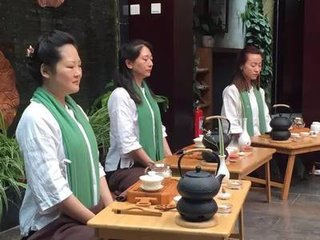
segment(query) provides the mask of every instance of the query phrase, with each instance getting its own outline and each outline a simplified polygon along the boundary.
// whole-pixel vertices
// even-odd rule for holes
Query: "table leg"
[[[239,229],[239,240],[244,240],[244,230],[243,225],[244,227],[243,214],[243,207],[240,211],[238,219]]]
[[[291,182],[293,169],[295,161],[296,155],[289,155],[287,164],[286,171],[285,175],[283,188],[282,191],[282,200],[287,200],[288,198],[289,191]]]
[[[270,203],[271,201],[271,191],[270,176],[270,163],[268,160],[265,164],[265,174],[266,186],[267,202]]]

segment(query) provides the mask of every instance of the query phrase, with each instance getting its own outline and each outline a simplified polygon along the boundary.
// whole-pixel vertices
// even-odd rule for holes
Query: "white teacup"
[[[320,131],[320,122],[312,122],[311,127],[310,125],[310,130],[315,132],[317,135]]]
[[[164,186],[161,184],[164,178],[164,177],[157,175],[143,175],[138,179],[140,179],[142,183],[141,186],[142,189],[148,191],[155,191],[160,189]]]
[[[307,137],[311,134],[309,132],[300,132],[301,137]]]

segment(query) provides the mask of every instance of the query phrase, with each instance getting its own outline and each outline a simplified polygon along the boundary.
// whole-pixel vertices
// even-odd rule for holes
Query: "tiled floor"
[[[244,214],[245,230],[245,240],[276,240],[280,239],[291,240],[320,240],[320,176],[309,176],[311,177],[307,180],[294,179],[290,189],[290,192],[288,201],[284,201],[280,200],[280,192],[274,188],[272,192],[272,203],[265,203],[265,195],[257,191],[250,191],[250,192],[245,204]]]
[[[272,202],[267,204],[265,192],[260,189],[253,189],[249,194],[244,207],[245,237],[246,240],[314,240],[320,240],[320,176],[310,176],[309,180],[300,180],[294,179],[291,187],[288,201],[283,201],[279,199],[280,193],[277,189],[273,189],[272,194]],[[4,233],[0,233],[0,240],[14,240],[19,239],[19,233],[17,228]]]

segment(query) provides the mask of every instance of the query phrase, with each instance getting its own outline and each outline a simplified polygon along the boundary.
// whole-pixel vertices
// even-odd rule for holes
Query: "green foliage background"
[[[273,70],[272,47],[273,40],[272,37],[272,30],[267,17],[263,13],[263,5],[261,0],[248,0],[246,7],[245,12],[240,15],[243,21],[246,33],[245,38],[246,44],[250,44],[255,46],[262,50],[264,57],[263,68],[261,74],[261,86],[265,89],[268,96],[270,99],[271,92],[271,88],[273,77]]]

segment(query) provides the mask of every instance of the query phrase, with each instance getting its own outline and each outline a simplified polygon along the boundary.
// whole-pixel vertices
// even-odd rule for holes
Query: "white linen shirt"
[[[30,105],[26,108],[17,127],[16,136],[21,152],[22,150],[25,165],[25,169],[27,181],[27,186],[20,212],[20,228],[22,237],[28,235],[30,230],[35,231],[39,230],[60,216],[60,212],[58,208],[57,204],[69,197],[72,193],[67,180],[66,165],[70,160],[66,159],[63,146],[61,130],[58,123],[46,107],[40,103],[31,101]],[[104,176],[104,172],[102,166],[100,165],[99,173],[100,177]]]
[[[136,105],[126,90],[121,87],[119,87],[114,90],[110,96],[108,103],[108,109],[110,120],[110,146],[106,157],[105,166],[105,170],[106,172],[118,170],[119,160],[120,162],[120,168],[130,168],[134,164],[134,160],[127,155],[132,151],[142,148],[139,142],[139,136],[138,115]],[[165,127],[162,125],[163,137],[166,137]]]
[[[223,103],[221,113],[221,115],[227,117],[231,124],[230,131],[233,134],[237,134],[242,133],[241,119],[243,118],[242,113],[242,105],[239,91],[236,86],[233,84],[226,87],[223,92]],[[252,86],[248,93],[252,112],[253,120],[254,136],[261,135],[259,128],[259,113],[258,106],[254,92]],[[270,117],[268,108],[265,102],[265,95],[264,90],[260,87],[260,94],[261,92],[262,99],[264,106],[264,112],[266,123],[266,128],[267,132],[271,131],[270,123],[271,119]]]

